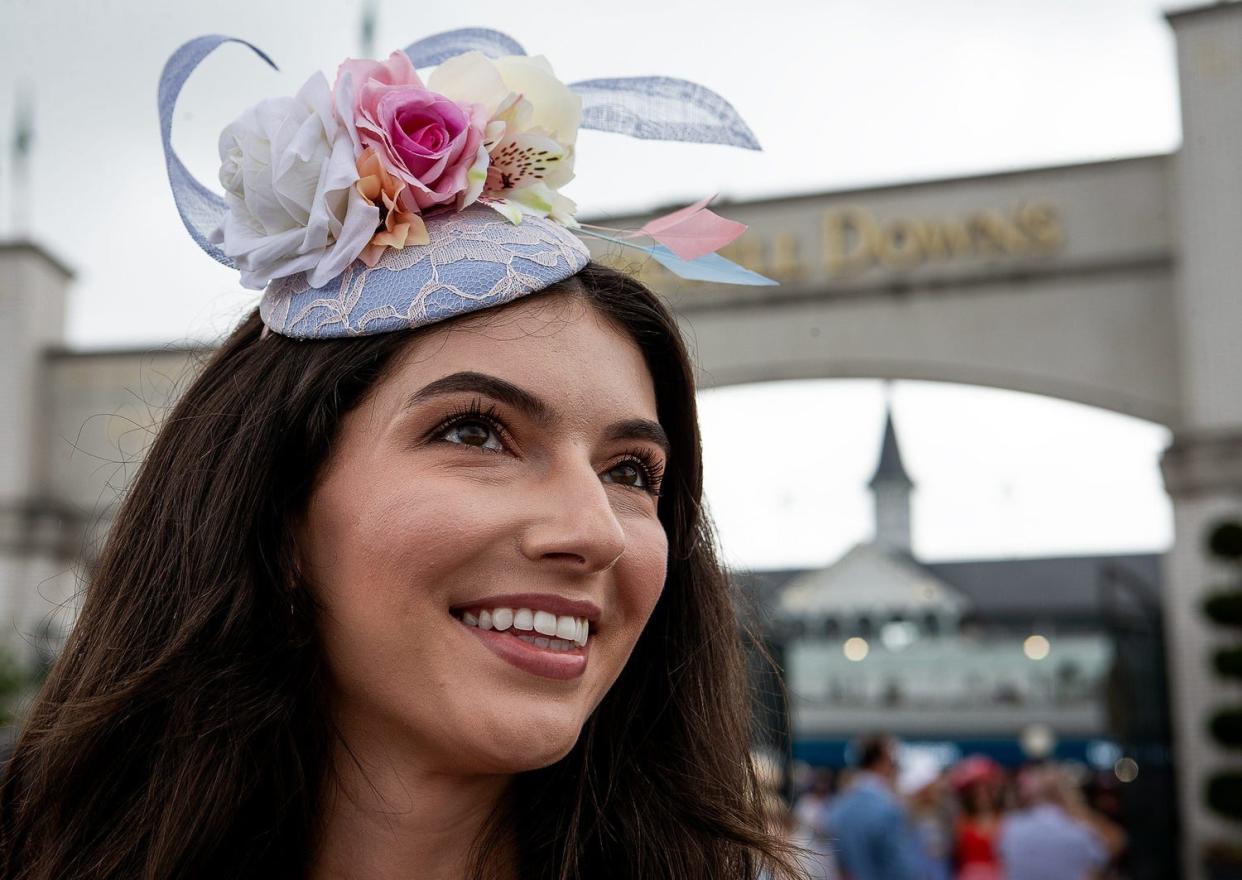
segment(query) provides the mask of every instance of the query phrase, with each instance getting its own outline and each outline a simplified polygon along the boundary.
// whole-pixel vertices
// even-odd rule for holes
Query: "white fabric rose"
[[[359,179],[351,137],[334,113],[331,91],[323,73],[315,73],[293,97],[267,99],[250,108],[222,132],[219,143],[220,176],[230,211],[210,237],[241,270],[241,283],[247,288],[262,289],[273,279],[307,272],[310,286],[321,287],[344,270],[366,247],[379,223],[379,211],[354,185]]]

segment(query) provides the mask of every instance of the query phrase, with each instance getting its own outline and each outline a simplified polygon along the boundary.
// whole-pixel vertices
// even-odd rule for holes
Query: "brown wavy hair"
[[[151,446],[106,540],[75,627],[30,712],[0,784],[0,879],[9,880],[220,878],[305,878],[315,858],[323,793],[337,736],[326,704],[326,667],[310,590],[298,589],[292,529],[346,414],[363,399],[417,332],[312,342],[267,335],[256,312],[249,315],[212,356],[179,399]],[[557,289],[575,292],[626,330],[641,348],[655,385],[659,418],[673,444],[658,513],[669,540],[667,584],[629,660],[567,756],[548,767],[518,774],[474,846],[471,877],[480,878],[498,843],[513,834],[523,880],[631,879],[754,880],[763,868],[776,880],[802,878],[793,850],[765,826],[762,795],[748,751],[752,719],[742,641],[750,635],[735,610],[736,595],[717,561],[711,527],[702,507],[701,458],[692,369],[676,323],[655,295],[626,275],[593,263]]]

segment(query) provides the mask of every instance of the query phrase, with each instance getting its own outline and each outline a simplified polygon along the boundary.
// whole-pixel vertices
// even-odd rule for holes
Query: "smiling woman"
[[[749,713],[738,622],[701,505],[700,448],[691,368],[677,326],[652,292],[624,276],[591,263],[568,279],[515,302],[401,333],[309,342],[269,333],[253,313],[210,360],[167,419],[118,515],[93,577],[76,628],[31,712],[0,789],[3,877],[10,878],[575,878],[740,878],[801,876],[787,845],[764,830],[761,796],[748,755]]]

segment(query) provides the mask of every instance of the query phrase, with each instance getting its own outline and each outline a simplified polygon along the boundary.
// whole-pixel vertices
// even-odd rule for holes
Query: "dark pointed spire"
[[[378,14],[374,0],[369,0],[364,5],[360,22],[360,56],[365,59],[374,59],[375,47],[375,40]]]
[[[13,170],[11,187],[8,196],[10,200],[10,236],[15,239],[29,236],[32,232],[30,225],[30,158],[35,137],[33,99],[30,88],[24,83],[19,83],[15,108],[14,130],[10,146]]]
[[[880,456],[875,472],[868,485],[873,490],[879,483],[913,485],[902,461],[893,423],[890,403],[886,399],[886,419]]]

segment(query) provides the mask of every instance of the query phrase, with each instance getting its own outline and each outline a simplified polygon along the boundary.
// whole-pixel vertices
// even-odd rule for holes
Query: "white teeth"
[[[571,650],[575,647],[574,643],[558,639],[550,639],[542,637],[536,637],[524,635],[519,635],[518,638],[542,648],[558,652],[562,652]]]
[[[541,640],[549,644],[540,646],[555,650],[567,650],[585,646],[590,636],[590,625],[587,619],[524,608],[515,609],[502,607],[494,609],[482,609],[477,612],[463,611],[461,619],[464,624],[487,630],[508,631],[511,627],[514,631],[535,632],[550,638]],[[533,641],[530,637],[518,636]]]
[[[533,626],[535,631],[544,635],[553,636],[557,635],[557,616],[543,610],[534,612]]]

